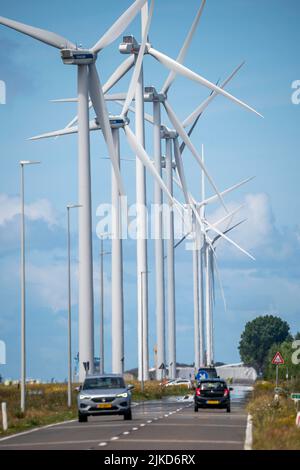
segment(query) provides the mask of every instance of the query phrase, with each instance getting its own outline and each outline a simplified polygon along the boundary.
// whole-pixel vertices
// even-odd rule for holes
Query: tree
[[[281,318],[270,315],[258,317],[246,324],[244,331],[241,336],[239,347],[240,357],[244,363],[255,368],[259,371],[263,371],[270,348],[275,344],[279,344],[287,340],[291,339],[290,332],[290,328],[287,322],[283,321]]]
[[[264,375],[266,379],[275,379],[276,373],[276,366],[272,364],[272,360],[278,350],[280,352],[284,360],[284,364],[279,366],[279,379],[283,380],[287,378],[287,373],[289,378],[298,378],[300,375],[300,364],[293,364],[292,357],[295,350],[292,346],[293,342],[293,339],[291,340],[287,340],[280,344],[275,344],[270,348],[267,359],[265,368]],[[298,333],[294,338],[294,340],[300,339]]]

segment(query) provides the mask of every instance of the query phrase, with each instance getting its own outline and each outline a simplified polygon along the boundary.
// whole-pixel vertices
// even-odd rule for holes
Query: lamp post
[[[71,298],[71,247],[70,224],[70,210],[83,207],[79,205],[68,205],[67,208],[68,232],[68,292],[68,407],[71,408],[72,404],[72,331],[71,324],[72,318],[71,311],[72,307]]]
[[[25,271],[25,200],[24,196],[25,192],[24,175],[24,170],[25,166],[40,164],[40,162],[34,161],[20,161],[21,175],[21,412],[24,413],[26,409],[26,295],[25,284],[26,280]]]

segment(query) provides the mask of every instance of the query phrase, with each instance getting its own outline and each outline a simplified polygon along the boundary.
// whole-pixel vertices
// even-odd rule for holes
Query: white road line
[[[67,423],[72,423],[77,421],[75,420],[69,420],[71,421],[59,422],[61,423],[56,423],[49,425],[43,426],[19,433],[10,435],[0,439],[0,442],[6,441],[11,439],[16,438],[20,436],[24,436],[32,433],[55,427],[66,424]]]
[[[119,437],[115,436],[116,437],[113,437],[109,440],[114,441],[120,440],[119,439]]]
[[[43,447],[48,446],[46,447],[52,446],[73,445],[78,444],[82,444],[99,443],[99,439],[95,440],[83,440],[67,441],[63,441],[43,442],[28,443],[8,444],[0,446],[0,450],[1,448],[26,447],[39,447],[39,446]]]
[[[154,443],[173,444],[171,443],[178,444],[212,444],[216,445],[220,444],[235,445],[243,445],[243,441],[219,440],[200,440],[202,439],[196,440],[174,439],[135,439],[133,440],[123,439],[122,442],[129,443]]]
[[[108,445],[107,444],[106,442],[101,442],[98,446],[100,447],[104,447]]]

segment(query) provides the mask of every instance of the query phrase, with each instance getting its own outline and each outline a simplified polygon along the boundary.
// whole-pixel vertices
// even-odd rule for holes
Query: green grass
[[[2,428],[2,415],[0,421],[0,437],[4,437],[8,435],[29,430],[33,428],[70,420],[77,418],[77,409],[76,404],[77,392],[73,391],[73,405],[70,410],[67,406],[67,386],[64,384],[51,384],[47,385],[32,385],[27,387],[26,408],[26,413],[24,416],[20,410],[20,389],[16,386],[12,386],[6,387],[0,384],[0,403],[7,402],[8,420],[9,429],[5,434]],[[132,382],[135,387],[132,394],[133,401],[141,401],[159,399],[169,396],[182,396],[192,392],[185,387],[161,387],[157,381],[145,382],[144,392],[141,391],[141,386],[139,382]]]
[[[279,402],[274,400],[274,390],[275,384],[271,382],[258,382],[254,389],[252,397],[248,405],[248,410],[251,414],[253,418],[253,448],[257,450],[300,450],[300,430],[295,426],[296,408],[294,402],[289,398],[290,392],[300,390],[299,383],[286,382],[279,385],[288,393],[280,396]]]

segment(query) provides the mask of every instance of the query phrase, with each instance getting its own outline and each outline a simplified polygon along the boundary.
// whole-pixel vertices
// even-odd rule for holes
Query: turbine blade
[[[113,94],[107,94],[105,95],[105,99],[106,101],[110,101],[125,100],[127,95],[125,94],[127,93],[117,93]]]
[[[221,193],[222,196],[224,196],[228,194],[242,186],[255,178],[256,177],[251,177],[233,186],[222,192]],[[216,202],[218,200],[218,196],[213,196],[201,202],[201,205],[205,205]]]
[[[202,2],[197,14],[194,20],[190,30],[185,40],[181,50],[176,60],[177,63],[183,64],[185,60],[188,50],[192,41],[202,15],[206,0],[202,0]],[[163,84],[162,93],[168,94],[169,89],[176,77],[176,73],[173,71],[171,71],[164,85]]]
[[[221,88],[215,85],[211,82],[182,65],[177,62],[164,54],[156,50],[151,47],[148,52],[151,55],[168,68],[185,77],[207,87],[208,88],[224,96],[237,104],[258,115],[264,117],[254,109],[248,105],[227,92]]]
[[[122,180],[118,158],[116,154],[115,149],[108,113],[102,88],[97,70],[95,64],[91,64],[89,67],[89,91],[93,106],[105,140],[108,148],[108,152],[112,163],[120,194],[121,195],[125,195],[125,192]]]
[[[188,233],[178,242],[174,245],[174,249],[178,248],[187,238],[187,237],[192,233],[190,232]]]
[[[113,25],[92,48],[93,52],[97,53],[109,45],[117,39],[124,31],[127,27],[133,20],[136,16],[144,4],[145,4],[146,0],[136,0],[119,18]]]
[[[212,223],[213,226],[216,227],[227,221],[229,219],[233,218],[233,216],[237,213],[243,208],[245,207],[245,204],[244,204],[240,206],[233,211],[228,214],[222,218],[220,219],[216,222]]]
[[[199,114],[197,118],[195,120],[191,128],[188,133],[188,135],[190,138],[192,134],[202,114]],[[181,154],[182,154],[186,146],[184,142],[183,142],[180,148]],[[216,85],[218,85],[219,81],[217,81]],[[211,96],[214,92],[211,92]]]
[[[227,230],[223,232],[225,235],[229,233],[239,226],[247,221],[247,219],[243,219],[243,220],[227,229]],[[212,242],[212,244],[214,244],[221,238],[220,235],[217,235]]]
[[[210,103],[215,99],[218,94],[216,91],[213,91],[208,98],[205,99],[185,120],[183,123],[184,128],[188,127],[194,123],[196,119],[198,119],[203,113]],[[221,85],[220,88],[224,89],[227,84],[228,84],[241,68],[244,64],[246,62],[242,62],[232,73]]]
[[[129,144],[132,150],[137,156],[143,164],[153,176],[172,204],[174,204],[175,200],[169,191],[167,187],[159,174],[156,169],[153,163],[142,146],[137,140],[135,136],[127,124],[124,127],[124,131],[126,135]]]
[[[78,98],[65,98],[61,99],[58,99],[50,100],[50,102],[55,103],[73,103],[78,102]]]
[[[174,146],[174,155],[177,169],[183,192],[185,199],[186,204],[190,204],[190,196],[188,191],[186,179],[183,165],[180,152],[178,138],[176,140],[175,138],[173,142]]]
[[[209,229],[210,229],[216,233],[222,238],[234,246],[240,251],[250,258],[251,259],[255,261],[255,259],[251,254],[241,247],[235,242],[215,227],[213,227],[206,219],[205,223]]]
[[[124,76],[134,65],[134,63],[135,59],[133,54],[131,54],[121,65],[117,67],[117,68],[105,84],[104,83],[103,89],[103,93],[106,94],[121,80]]]
[[[103,88],[103,93],[106,94],[117,82],[131,69],[134,64],[134,56],[130,55],[115,71],[112,75],[104,85]],[[71,120],[66,127],[67,128],[74,126],[74,124],[76,124],[78,120],[78,116],[77,116]],[[88,107],[91,108],[92,106],[91,100]]]
[[[141,71],[143,62],[148,35],[152,19],[154,7],[154,0],[151,1],[150,9],[146,26],[142,42],[137,59],[136,58],[136,63],[130,84],[127,96],[124,105],[122,113],[123,116],[126,116],[135,95],[137,86]]]
[[[199,164],[219,198],[222,205],[227,213],[228,211],[221,195],[218,189],[213,180],[210,176],[205,167],[200,156],[188,136],[181,124],[175,113],[167,101],[165,101],[164,106],[169,117],[169,118],[173,125],[175,129],[192,153],[196,160]]]
[[[0,16],[0,24],[1,24],[33,38],[46,44],[56,48],[61,49],[67,48],[76,49],[76,45],[67,39],[55,33],[45,30],[28,25],[6,18]]]
[[[154,124],[154,121],[153,116],[147,113],[145,113],[145,120],[150,123],[153,124]],[[128,110],[129,111],[135,114],[136,112],[135,108],[132,106],[130,106]],[[123,104],[125,104],[121,101],[116,101],[115,103],[123,108]]]
[[[221,274],[218,265],[218,261],[216,253],[214,249],[211,250],[212,254],[212,265],[215,270],[217,274],[217,277],[220,288],[224,306],[225,312],[227,315],[227,305],[224,288],[223,285]]]
[[[28,139],[30,141],[35,141],[44,139],[49,138],[59,137],[62,136],[74,134],[78,133],[78,126],[76,126],[66,129],[66,128],[59,130],[47,133],[42,134]],[[92,131],[98,130],[101,128],[94,122],[96,121],[92,121],[91,120],[89,128],[91,132]]]

